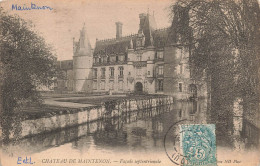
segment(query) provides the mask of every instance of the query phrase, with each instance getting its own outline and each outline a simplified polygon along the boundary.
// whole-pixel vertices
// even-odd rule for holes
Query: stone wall
[[[61,115],[56,115],[49,117],[34,119],[24,120],[20,122],[17,122],[12,125],[12,130],[9,136],[10,139],[18,139],[42,133],[46,133],[63,128],[75,126],[82,124],[99,120],[104,118],[108,118],[117,117],[129,112],[158,107],[165,105],[173,104],[173,97],[157,97],[159,98],[140,99],[136,100],[134,99],[114,101],[111,101],[103,103],[99,106],[82,109],[80,109],[74,113],[70,113]]]

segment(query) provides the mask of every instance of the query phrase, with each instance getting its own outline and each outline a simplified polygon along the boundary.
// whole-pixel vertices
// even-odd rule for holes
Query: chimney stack
[[[122,36],[122,25],[124,25],[120,22],[116,22],[115,25],[116,23],[116,39],[123,37]]]
[[[143,29],[144,23],[147,16],[148,15],[144,13],[140,13],[142,14],[139,14],[140,23],[139,24],[139,34]]]

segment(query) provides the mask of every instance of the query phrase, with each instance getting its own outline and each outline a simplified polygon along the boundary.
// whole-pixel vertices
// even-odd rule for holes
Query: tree
[[[259,48],[260,44],[259,42],[260,34],[259,30],[260,26],[260,14],[259,5],[257,0],[214,0],[210,1],[206,0],[179,0],[172,6],[173,20],[171,30],[177,37],[177,41],[188,47],[191,53],[190,58],[190,63],[192,66],[194,80],[200,80],[202,76],[201,73],[206,72],[209,87],[210,99],[212,103],[211,108],[215,113],[215,119],[223,119],[230,118],[232,114],[231,108],[236,98],[242,98],[245,103],[250,102],[258,105],[259,101]]]
[[[25,103],[32,102],[40,101],[40,96],[37,87],[44,86],[49,86],[52,84],[57,73],[56,66],[56,58],[52,53],[52,49],[45,43],[44,39],[37,34],[33,29],[32,25],[17,16],[12,16],[8,15],[0,8],[0,22],[1,26],[0,31],[0,64],[2,73],[1,74],[1,84],[2,106],[4,114],[11,114],[14,109],[25,104]]]

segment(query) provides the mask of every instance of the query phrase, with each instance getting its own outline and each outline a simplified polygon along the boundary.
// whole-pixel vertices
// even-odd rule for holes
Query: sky
[[[96,39],[103,40],[101,39],[115,38],[116,30],[115,22],[119,21],[123,23],[123,36],[133,33],[137,33],[139,25],[139,14],[148,12],[151,14],[154,12],[155,19],[157,24],[157,28],[164,28],[170,26],[169,7],[173,2],[173,0],[30,0],[32,1],[24,0],[8,0],[0,2],[0,4],[8,14],[16,14],[18,15],[26,20],[30,20],[35,26],[35,31],[45,38],[46,42],[51,45],[52,45],[54,54],[56,54],[58,60],[65,60],[72,59],[73,54],[72,50],[73,46],[73,37],[78,41],[80,30],[85,22],[88,35],[92,48],[94,48]],[[38,6],[48,6],[54,9],[52,10],[26,10],[20,11],[12,10],[12,4],[22,6],[30,7],[32,2]]]

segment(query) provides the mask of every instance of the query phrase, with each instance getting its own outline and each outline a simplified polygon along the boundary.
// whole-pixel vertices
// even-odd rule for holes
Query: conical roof
[[[91,56],[92,51],[90,50],[92,50],[91,45],[89,41],[88,35],[87,35],[85,23],[84,24],[82,30],[80,32],[79,44],[78,47],[80,48],[76,49],[79,51],[75,53],[77,54],[75,55],[82,56]]]

